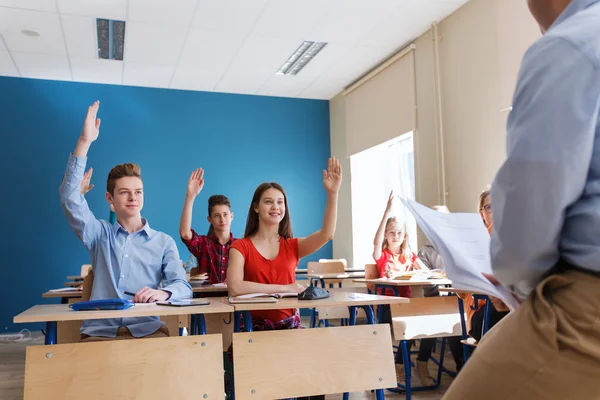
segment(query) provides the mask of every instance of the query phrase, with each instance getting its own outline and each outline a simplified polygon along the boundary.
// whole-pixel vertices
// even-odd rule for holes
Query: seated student
[[[431,357],[433,348],[437,339],[431,338],[421,339],[416,365],[417,373],[424,386],[432,386],[436,383],[429,373],[428,362]],[[418,257],[430,270],[443,270],[444,266],[443,261],[436,248],[430,244],[426,244],[418,251]],[[464,363],[464,358],[462,344],[460,343],[461,337],[458,336],[454,337],[446,337],[447,341],[456,364],[457,373],[461,369]],[[424,288],[424,297],[434,297],[439,296],[438,286],[434,285]],[[449,213],[447,206],[433,206],[432,208],[439,212]]]
[[[485,307],[482,306],[486,303],[481,300],[476,311],[471,310],[467,310],[468,315],[470,312],[470,322],[469,335],[478,341],[481,339],[484,319]],[[490,188],[482,192],[479,197],[478,209],[485,225],[489,233],[491,234],[493,227],[491,198],[490,193]],[[500,300],[496,298],[491,298],[492,306],[490,312],[488,329],[490,329],[509,313],[508,307]],[[475,304],[471,295],[471,297],[470,304]]]
[[[210,225],[207,235],[198,235],[191,227],[193,206],[195,199],[202,189],[204,184],[204,170],[196,169],[191,175],[188,183],[185,201],[180,222],[180,237],[192,255],[196,257],[200,273],[206,273],[211,284],[226,282],[229,250],[235,240],[231,230],[231,223],[234,217],[229,199],[222,195],[212,195],[208,201],[208,214],[207,219]]]
[[[230,297],[252,293],[279,293],[283,292],[298,293],[303,291],[304,287],[296,283],[295,271],[300,259],[315,252],[333,238],[336,226],[338,194],[342,179],[342,170],[338,160],[331,157],[328,162],[328,170],[323,172],[323,185],[328,195],[321,229],[304,238],[293,238],[291,219],[285,190],[278,184],[273,182],[260,184],[254,193],[248,214],[244,238],[233,243],[230,252],[228,279],[228,289]],[[291,329],[300,327],[300,317],[296,309],[252,311],[253,330]]]
[[[151,229],[147,220],[141,217],[140,213],[143,206],[143,186],[138,165],[124,164],[114,167],[108,174],[106,199],[114,208],[117,220],[113,225],[95,218],[81,192],[81,187],[89,146],[98,138],[100,121],[96,118],[100,102],[95,102],[88,110],[80,137],[73,153],[70,157],[60,188],[60,202],[70,225],[90,253],[95,277],[91,296],[93,300],[125,297],[124,291],[134,292],[133,302],[150,302],[170,299],[177,300],[191,297],[192,292],[185,275],[174,240],[168,235]],[[158,317],[138,317],[132,318],[92,320],[84,321],[81,329],[82,341],[168,336],[168,330]]]
[[[373,255],[380,277],[392,278],[405,272],[417,269],[428,269],[410,249],[405,225],[400,224],[395,217],[390,217],[395,195],[391,191],[386,208],[373,242],[374,246]],[[395,356],[395,364],[398,383],[405,384],[405,373],[403,363],[402,351],[400,347]],[[383,309],[382,322],[391,324],[391,311],[389,305],[384,305]],[[408,286],[398,287],[399,297],[412,297],[412,289]],[[384,295],[394,296],[394,291],[390,288],[386,288]],[[412,347],[412,341],[409,341],[408,348]],[[427,384],[426,380],[423,384]]]

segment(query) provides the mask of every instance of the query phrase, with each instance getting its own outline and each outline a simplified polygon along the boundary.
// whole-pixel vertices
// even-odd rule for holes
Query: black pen
[[[134,297],[135,297],[136,294],[128,291],[124,291],[124,294],[127,295]]]

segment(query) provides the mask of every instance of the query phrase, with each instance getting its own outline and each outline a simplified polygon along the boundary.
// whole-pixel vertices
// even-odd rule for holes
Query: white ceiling
[[[330,99],[359,77],[428,29],[432,22],[441,20],[469,0],[0,0],[0,75],[33,78],[180,89],[320,99]],[[127,21],[124,61],[97,59],[95,17]],[[296,76],[275,75],[277,70],[304,40],[328,42],[327,46]],[[40,32],[39,38],[21,34],[23,28]]]

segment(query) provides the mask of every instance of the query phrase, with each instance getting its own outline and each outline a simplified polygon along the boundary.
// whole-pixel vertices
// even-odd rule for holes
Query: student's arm
[[[244,266],[245,260],[241,252],[234,248],[230,248],[227,272],[227,278],[228,294],[231,296],[236,296],[253,293],[265,293],[269,294],[282,293],[301,293],[305,288],[297,283],[287,285],[271,284],[265,284],[247,281],[244,280]]]
[[[386,222],[390,215],[392,209],[394,196],[393,191],[391,191],[389,197],[385,211],[381,221],[375,235],[373,243],[374,247],[373,254],[373,258],[376,262],[381,257],[382,251],[382,247],[384,238]]]
[[[99,102],[95,102],[88,110],[84,123],[81,135],[77,143],[75,150],[69,159],[67,167],[59,189],[61,206],[71,227],[82,241],[88,250],[90,250],[95,240],[102,230],[102,225],[94,216],[90,210],[81,190],[87,158],[87,153],[91,143],[97,139],[99,133],[100,119],[96,118],[99,106]]]
[[[180,226],[179,230],[181,238],[184,240],[192,240],[192,233],[191,229],[193,206],[195,199],[202,189],[204,184],[204,171],[200,168],[193,171],[188,181],[188,183],[184,205],[180,221]]]
[[[336,229],[337,211],[338,195],[342,180],[342,171],[340,163],[335,157],[331,157],[328,161],[328,170],[323,172],[323,184],[327,193],[327,199],[322,228],[305,238],[300,238],[298,242],[298,257],[302,258],[315,252],[333,238]]]

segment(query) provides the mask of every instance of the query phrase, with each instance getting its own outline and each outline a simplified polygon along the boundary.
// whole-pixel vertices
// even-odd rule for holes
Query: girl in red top
[[[229,295],[236,296],[252,293],[300,293],[305,288],[296,283],[295,274],[299,259],[315,252],[333,238],[336,226],[338,194],[342,179],[342,171],[339,161],[331,157],[328,162],[328,170],[323,172],[323,184],[327,194],[327,201],[321,229],[304,238],[293,238],[291,221],[286,194],[283,188],[277,183],[263,183],[255,191],[248,214],[244,238],[233,243],[230,252],[227,278]],[[300,328],[300,319],[296,309],[257,311],[252,312],[253,330],[276,329]]]
[[[393,205],[394,195],[391,191],[385,211],[374,239],[374,246],[373,257],[376,263],[380,277],[392,278],[405,272],[417,269],[428,269],[411,250],[408,243],[408,236],[406,232],[406,226],[398,222],[395,217],[390,217],[391,212]],[[397,379],[401,384],[405,384],[405,378],[401,348],[399,348],[395,356],[395,362]],[[382,322],[391,324],[391,314],[389,305],[385,305],[383,308]],[[404,297],[412,297],[412,291],[410,287],[398,287],[399,296]],[[386,288],[384,295],[394,295],[394,291],[390,288]],[[408,345],[409,351],[412,344],[410,341]]]

